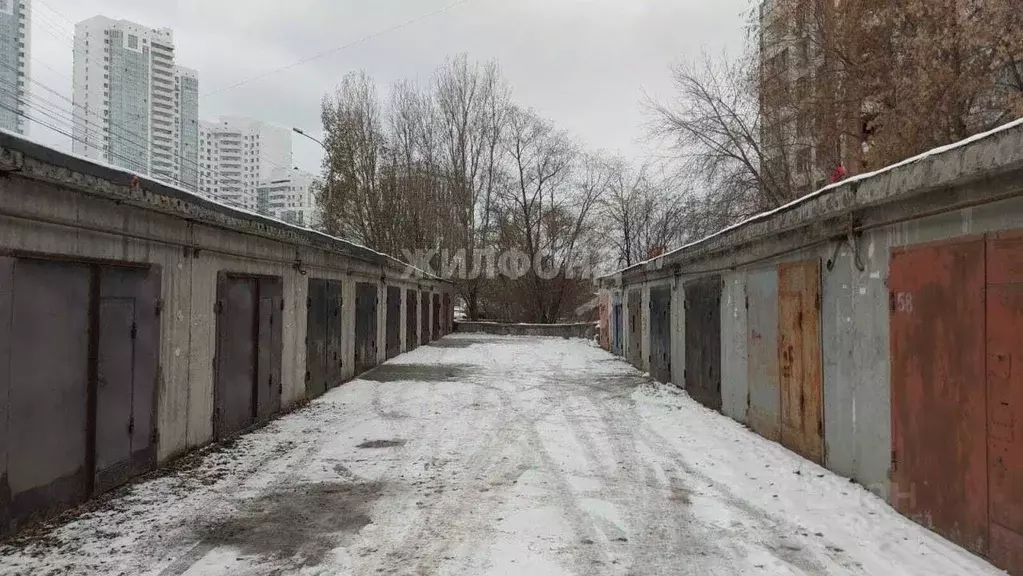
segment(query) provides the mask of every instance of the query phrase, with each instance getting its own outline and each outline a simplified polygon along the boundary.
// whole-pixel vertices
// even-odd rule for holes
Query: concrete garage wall
[[[922,503],[908,486],[893,486],[893,478],[906,472],[893,466],[893,446],[907,443],[893,427],[892,347],[891,342],[893,296],[889,283],[892,250],[939,241],[991,237],[990,233],[1023,229],[1023,124],[1022,120],[985,135],[917,157],[874,174],[849,179],[688,246],[600,280],[602,289],[627,291],[666,278],[674,278],[677,301],[684,299],[684,283],[715,275],[722,275],[721,326],[722,412],[764,436],[779,441],[783,405],[782,353],[803,355],[819,344],[823,414],[824,465],[886,498],[901,511],[915,518],[940,517],[943,499]],[[819,314],[819,342],[795,342],[804,349],[780,351],[779,265],[814,261],[820,265],[820,299],[808,316]],[[969,478],[959,478],[960,471],[942,465],[941,452],[956,448],[918,440],[909,458],[930,458],[943,477],[922,477],[926,470],[916,469],[908,482],[970,484]],[[1013,553],[1023,560],[1023,549],[1005,550],[1005,535],[1000,543],[992,541],[989,557],[1010,568]],[[686,351],[673,343],[672,382],[687,387],[686,377],[680,373]],[[678,305],[672,310],[679,327],[684,327],[685,310]],[[914,350],[908,350],[901,361],[912,367]],[[1023,453],[1013,453],[1009,458],[1023,458]],[[937,431],[946,423],[932,423]],[[913,412],[912,403],[901,410]],[[957,354],[953,348],[941,354]]]
[[[318,278],[342,281],[342,380],[355,377],[353,331],[356,281],[377,283],[381,289],[380,342],[386,342],[385,285],[446,293],[452,286],[433,278],[407,278],[405,266],[394,259],[353,244],[203,200],[184,191],[60,153],[7,134],[0,134],[0,254],[11,257],[121,266],[154,267],[160,269],[161,293],[157,303],[160,336],[156,410],[157,462],[161,462],[211,441],[214,435],[215,357],[217,353],[218,276],[225,273],[280,278],[283,289],[281,340],[281,406],[284,411],[305,400],[308,280]],[[0,513],[0,534],[12,525]]]

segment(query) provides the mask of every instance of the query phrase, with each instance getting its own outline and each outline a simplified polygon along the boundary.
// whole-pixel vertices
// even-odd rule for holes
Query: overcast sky
[[[456,6],[454,0],[33,0],[32,72],[35,79],[71,98],[73,23],[95,15],[128,19],[150,27],[170,27],[175,31],[176,63],[200,71],[200,117],[208,120],[222,114],[250,116],[285,127],[297,126],[320,136],[319,104],[348,71],[364,69],[376,79],[382,88],[399,79],[412,78],[425,83],[447,56],[465,52],[475,60],[498,60],[518,102],[555,121],[589,147],[640,159],[644,154],[644,93],[663,100],[672,97],[670,66],[682,58],[742,49],[748,0],[465,0]],[[232,88],[228,86],[342,46],[447,7],[438,14],[308,62]],[[319,173],[321,148],[295,136],[295,164],[301,168]],[[32,125],[32,137],[68,150],[69,139]],[[70,104],[34,85],[34,94],[70,110]]]

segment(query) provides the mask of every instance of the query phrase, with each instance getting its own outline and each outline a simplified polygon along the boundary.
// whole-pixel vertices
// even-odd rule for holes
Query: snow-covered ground
[[[63,525],[0,549],[0,574],[88,573],[174,575],[225,574],[547,574],[696,575],[770,574],[993,575],[1000,571],[900,516],[869,493],[690,401],[685,395],[652,383],[626,364],[584,341],[475,335],[454,336],[407,354],[227,447],[183,460],[162,476],[119,491]]]

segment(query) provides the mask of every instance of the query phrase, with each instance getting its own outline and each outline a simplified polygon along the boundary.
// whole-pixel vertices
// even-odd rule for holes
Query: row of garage
[[[1015,574],[1023,574],[1023,369],[1023,187],[1023,130],[1020,125],[824,191],[672,253],[601,280],[602,345],[660,381],[684,388],[692,399],[743,424],[756,433],[865,486],[902,513]]]
[[[256,427],[399,354],[442,337],[452,330],[452,285],[407,268],[403,263],[344,241],[204,201],[181,191],[44,148],[0,133],[0,534],[11,532],[120,485],[188,451]]]

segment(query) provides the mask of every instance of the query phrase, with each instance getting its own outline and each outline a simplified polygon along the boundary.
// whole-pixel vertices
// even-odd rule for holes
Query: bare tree
[[[702,183],[705,189],[731,217],[738,218],[780,205],[794,196],[788,161],[777,161],[778,153],[785,154],[790,146],[783,134],[765,138],[765,132],[773,127],[763,125],[758,93],[755,62],[748,57],[732,62],[725,59],[717,61],[705,55],[700,62],[679,64],[673,71],[677,94],[675,101],[669,104],[648,102],[653,115],[652,133],[673,147],[676,157],[686,176]]]
[[[574,302],[581,286],[593,286],[588,280],[574,278],[574,266],[579,258],[588,256],[588,243],[592,239],[594,209],[607,188],[611,172],[609,163],[599,156],[581,153],[568,135],[531,111],[515,108],[509,115],[505,145],[511,178],[500,196],[502,246],[521,249],[533,267],[526,275],[510,282],[519,295],[520,311],[530,320],[543,323],[558,321],[567,302]],[[590,262],[583,262],[582,267],[587,268]]]
[[[677,179],[669,175],[659,173],[649,164],[635,169],[622,159],[615,159],[612,164],[607,193],[600,203],[599,210],[603,226],[605,240],[609,245],[614,267],[628,267],[681,244],[700,232],[706,226],[694,226],[693,218],[697,213],[696,197],[691,194],[680,193],[675,190],[685,189]]]
[[[448,178],[458,215],[456,223],[460,237],[453,247],[463,249],[469,267],[476,260],[478,251],[492,241],[491,215],[500,162],[499,146],[508,106],[508,92],[496,63],[481,65],[470,62],[467,56],[461,55],[449,61],[437,74],[434,80],[435,101],[438,127],[439,162]],[[469,319],[477,318],[481,278],[468,278],[460,283],[460,291],[466,303]]]

